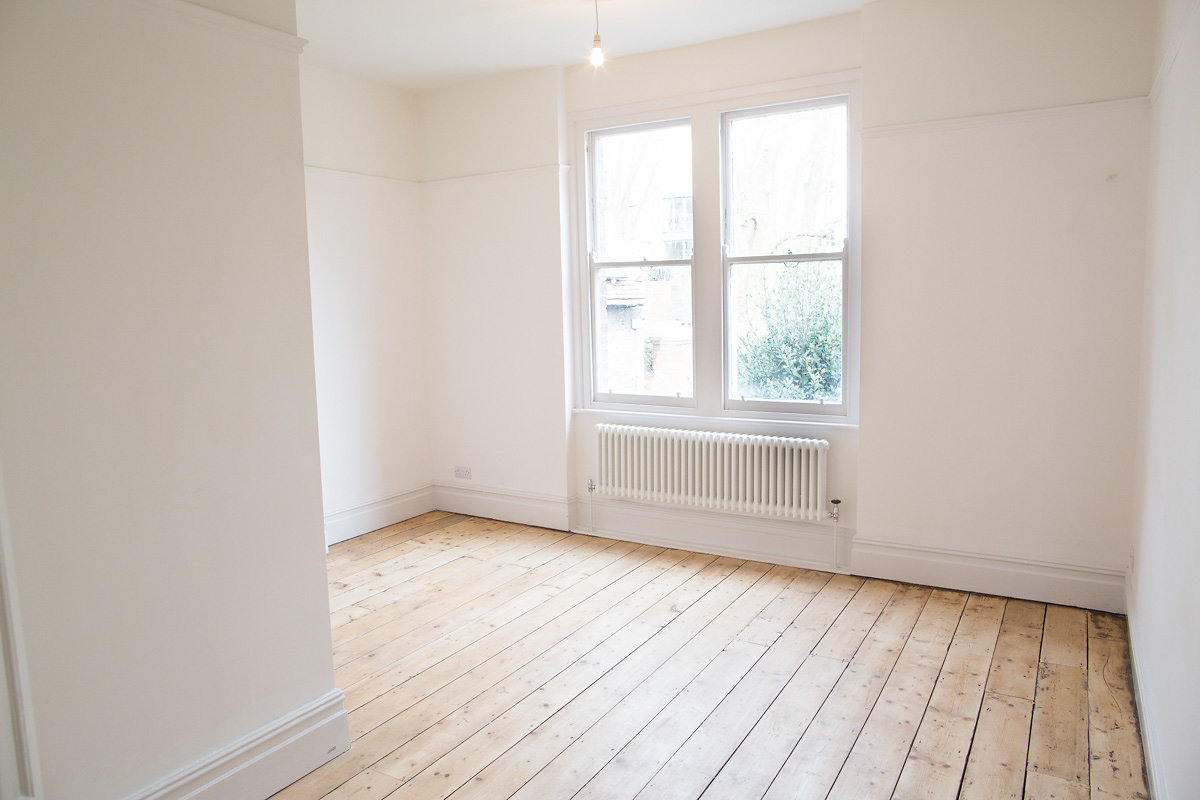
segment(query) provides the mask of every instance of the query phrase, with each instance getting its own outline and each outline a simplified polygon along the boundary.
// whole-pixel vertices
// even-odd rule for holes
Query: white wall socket
[[[472,475],[470,466],[454,466],[454,477],[462,479],[471,479]]]

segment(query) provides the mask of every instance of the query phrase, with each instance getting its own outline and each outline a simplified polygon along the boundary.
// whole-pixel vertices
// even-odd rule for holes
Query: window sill
[[[715,415],[703,414],[692,408],[669,409],[665,408],[593,406],[573,409],[574,415],[605,421],[639,425],[699,428],[723,432],[754,433],[768,435],[793,435],[812,429],[858,431],[858,422],[849,420],[845,417],[825,417],[810,415],[733,411]]]

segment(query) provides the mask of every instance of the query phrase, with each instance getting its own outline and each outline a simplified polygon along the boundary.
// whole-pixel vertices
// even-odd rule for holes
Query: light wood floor
[[[274,796],[279,800],[583,799],[888,798],[1146,798],[1142,758],[1130,686],[1125,618],[1077,609],[717,557],[434,512],[332,547],[328,563],[337,685],[346,692],[353,748]]]

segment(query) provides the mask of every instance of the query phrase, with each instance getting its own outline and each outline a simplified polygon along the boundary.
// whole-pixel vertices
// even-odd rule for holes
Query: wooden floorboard
[[[1008,800],[1051,798],[1143,800],[1148,797],[1129,670],[1128,636],[1124,617],[1065,607],[833,574],[628,543],[446,513],[434,512],[332,546],[327,559],[335,678],[347,697],[353,748],[276,794],[274,800],[742,800],[917,798]]]

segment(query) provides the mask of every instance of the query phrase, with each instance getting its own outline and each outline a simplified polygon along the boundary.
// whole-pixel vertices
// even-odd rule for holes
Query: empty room
[[[1200,798],[1192,728],[1200,707],[1200,591],[1192,577],[1200,552],[1200,0],[338,0],[0,0],[0,669],[0,800],[872,799]]]

